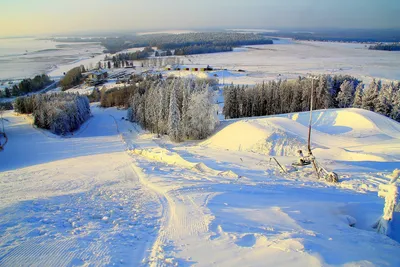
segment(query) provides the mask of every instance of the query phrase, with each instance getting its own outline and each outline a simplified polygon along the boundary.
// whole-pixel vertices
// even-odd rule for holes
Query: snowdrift
[[[379,161],[400,160],[400,124],[395,121],[374,112],[358,109],[330,109],[332,110],[313,111],[312,147],[317,157],[353,161]],[[234,151],[243,151],[275,156],[295,156],[298,149],[307,150],[309,112],[302,112],[273,116],[242,119],[226,121],[223,128],[213,136],[198,145],[206,147]]]
[[[235,151],[242,151],[258,153],[266,155],[282,156],[286,155],[295,156],[297,150],[306,148],[306,140],[289,132],[284,131],[279,126],[272,124],[268,119],[262,118],[264,119],[253,119],[234,122],[226,127],[209,139],[201,143],[199,145]]]
[[[197,171],[203,173],[216,176],[220,176],[230,178],[238,178],[239,176],[231,170],[221,171],[215,170],[209,167],[205,164],[203,162],[195,163],[188,161],[180,156],[179,154],[167,150],[162,148],[157,148],[143,149],[135,148],[130,150],[131,153],[142,156],[149,159],[171,165],[178,166],[183,168]]]

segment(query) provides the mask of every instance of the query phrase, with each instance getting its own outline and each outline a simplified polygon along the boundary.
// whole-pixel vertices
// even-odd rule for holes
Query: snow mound
[[[140,155],[149,159],[161,162],[172,165],[175,165],[186,168],[193,168],[195,164],[187,161],[180,156],[179,154],[171,152],[167,150],[162,148],[144,149],[136,149],[138,148],[131,150],[131,152],[135,154]]]
[[[352,109],[336,109],[313,111],[312,149],[317,157],[329,159],[335,159],[351,161],[396,161],[400,159],[398,151],[400,140],[400,124],[393,120],[371,111],[350,108]],[[200,146],[231,151],[244,151],[273,156],[297,156],[298,149],[307,150],[309,112],[301,112],[281,115],[233,120],[226,121],[226,126],[208,139],[200,143]]]
[[[252,152],[266,155],[291,156],[295,156],[297,150],[306,148],[306,141],[303,139],[291,133],[283,131],[275,125],[271,124],[267,118],[262,118],[260,119],[238,121],[229,125],[213,136],[209,139],[201,143],[200,145],[210,147],[235,151],[241,151]]]
[[[240,176],[234,172],[230,170],[227,171],[224,171],[219,173],[218,175],[220,176],[232,178],[237,178]]]
[[[198,163],[192,168],[194,169],[201,172],[206,173],[215,174],[213,175],[218,175],[219,173],[220,172],[216,171],[215,170],[210,168],[202,162]]]
[[[178,154],[174,152],[169,151],[165,149],[161,148],[141,149],[136,148],[131,150],[130,149],[131,153],[139,155],[149,159],[164,163],[181,167],[188,169],[194,170],[199,172],[215,176],[219,176],[231,178],[238,178],[239,176],[231,170],[221,171],[216,170],[209,167],[205,164],[203,162],[195,163],[188,161],[183,158]]]
[[[316,111],[313,112],[313,128],[318,131],[329,134],[336,135],[341,135],[360,138],[370,137],[373,135],[380,140],[394,138],[400,138],[400,124],[384,116],[367,110],[352,108],[347,109],[336,109]],[[305,126],[308,126],[309,120],[309,112],[303,112],[299,113],[293,113],[286,116],[291,119]]]

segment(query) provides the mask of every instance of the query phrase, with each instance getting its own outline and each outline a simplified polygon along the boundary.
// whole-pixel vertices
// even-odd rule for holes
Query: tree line
[[[40,91],[53,82],[50,78],[50,77],[45,74],[41,74],[43,75],[38,75],[33,78],[24,79],[18,84],[14,84],[11,88],[5,88],[4,92],[0,92],[0,97],[4,97],[8,98],[14,96],[19,96],[34,92]]]
[[[310,110],[311,87],[312,83],[310,79],[300,77],[296,80],[292,81],[271,81],[266,83],[258,84],[253,87],[245,86],[229,86],[224,89],[224,96],[225,102],[223,111],[226,118],[234,118],[271,115],[286,113],[306,111]],[[355,107],[374,111],[400,122],[400,82],[395,85],[394,83],[384,84],[380,81],[373,80],[368,87],[364,90],[364,84],[356,78],[349,76],[337,75],[333,76],[327,75],[321,75],[318,79],[314,81],[314,109],[343,108]]]
[[[98,92],[93,92],[91,97],[96,96],[100,98],[100,107],[110,107],[115,106],[128,108],[127,118],[131,121],[137,123],[143,128],[159,135],[168,135],[172,140],[177,142],[190,139],[203,139],[209,136],[213,131],[218,123],[213,87],[218,83],[213,79],[185,79],[177,78],[164,80],[158,75],[149,75],[144,79],[135,84],[125,87],[106,90],[105,88]]]
[[[87,97],[76,94],[61,93],[59,94],[40,94],[24,97],[19,97],[15,100],[14,107],[15,111],[22,114],[32,114],[34,119],[34,123],[37,127],[49,130],[55,134],[62,135],[72,132],[80,127],[91,116],[90,105]]]
[[[392,51],[400,51],[400,43],[380,43],[378,44],[377,44],[369,46],[369,49],[371,50],[375,50]]]
[[[143,128],[160,135],[167,134],[171,140],[177,142],[190,139],[203,139],[208,137],[212,133],[219,122],[217,115],[217,107],[215,103],[215,95],[209,84],[210,80],[194,79],[173,79],[169,80],[149,83],[147,88],[140,88],[132,95],[128,112],[128,119],[139,124]]]
[[[146,47],[142,50],[133,52],[121,53],[118,54],[111,57],[108,56],[107,55],[105,60],[110,60],[114,62],[116,61],[139,60],[147,58],[151,55],[150,54],[154,52],[154,49],[151,47]]]
[[[189,46],[186,46],[182,48],[178,48],[176,49],[174,54],[177,55],[185,55],[200,54],[211,53],[228,52],[233,51],[233,50],[232,46],[224,46],[206,45],[193,45]]]
[[[269,38],[258,34],[248,33],[226,32],[200,32],[198,33],[168,34],[157,34],[139,35],[107,38],[99,40],[106,49],[105,52],[110,53],[115,53],[127,49],[137,47],[156,47],[161,50],[173,50],[193,46],[209,46],[232,47],[246,45],[273,44],[273,41]]]

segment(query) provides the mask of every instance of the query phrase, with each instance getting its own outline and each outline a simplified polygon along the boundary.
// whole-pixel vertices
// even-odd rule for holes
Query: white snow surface
[[[222,69],[226,69],[233,74],[226,77],[225,84],[252,84],[261,83],[265,81],[281,79],[295,79],[299,76],[306,76],[311,73],[316,74],[332,74],[353,75],[368,84],[374,77],[385,81],[400,80],[400,74],[397,67],[400,60],[400,52],[393,52],[369,50],[365,44],[353,43],[318,42],[312,41],[295,41],[288,39],[274,40],[274,45],[262,45],[246,46],[233,52],[185,56],[185,63],[204,65],[209,65],[215,68]],[[244,73],[236,73],[239,69],[247,71]],[[195,76],[204,74],[192,72]],[[222,82],[222,76],[218,77]]]
[[[313,148],[316,156],[325,167],[338,173],[341,181],[338,185],[317,181],[311,165],[283,175],[269,157],[273,155],[287,168],[294,159],[292,150],[305,147],[308,118],[308,112],[274,116],[223,121],[214,135],[203,141],[192,141],[174,145],[167,137],[159,138],[142,130],[136,125],[121,118],[126,116],[126,110],[98,108],[95,103],[92,107],[93,117],[71,136],[59,137],[31,126],[30,117],[5,112],[6,129],[9,139],[4,151],[0,152],[0,266],[308,266],[400,266],[400,244],[395,240],[375,232],[372,226],[383,213],[384,200],[377,195],[379,185],[388,183],[392,177],[392,171],[400,166],[400,124],[372,112],[356,109],[323,110],[314,112]]]

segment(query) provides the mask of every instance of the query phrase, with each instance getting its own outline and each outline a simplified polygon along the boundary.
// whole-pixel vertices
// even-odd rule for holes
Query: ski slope
[[[43,130],[32,127],[28,116],[18,116],[10,112],[5,115],[8,121],[7,132],[11,137],[0,157],[0,266],[107,266],[118,265],[139,266],[147,253],[147,248],[151,246],[156,237],[159,224],[158,219],[161,213],[161,206],[156,195],[150,190],[141,186],[138,176],[131,166],[131,158],[126,154],[124,145],[121,141],[113,116],[119,116],[126,112],[113,109],[106,111],[94,108],[93,112],[94,116],[73,135],[65,138],[61,138]]]
[[[98,108],[95,103],[92,107],[93,117],[74,134],[66,137],[59,137],[31,126],[29,117],[6,112],[6,126],[9,142],[0,154],[0,266],[268,266],[400,266],[400,240],[377,234],[370,226],[382,215],[384,200],[377,196],[378,185],[390,182],[392,169],[400,167],[399,137],[400,127],[398,123],[372,112],[356,109],[314,111],[313,150],[322,164],[340,175],[341,184],[329,184],[317,180],[311,165],[283,175],[269,157],[274,156],[287,167],[297,158],[292,155],[300,148],[305,150],[309,113],[299,113],[223,121],[215,134],[206,140],[174,144],[166,137],[159,138],[142,130],[136,125],[122,119],[126,114],[124,110]]]

